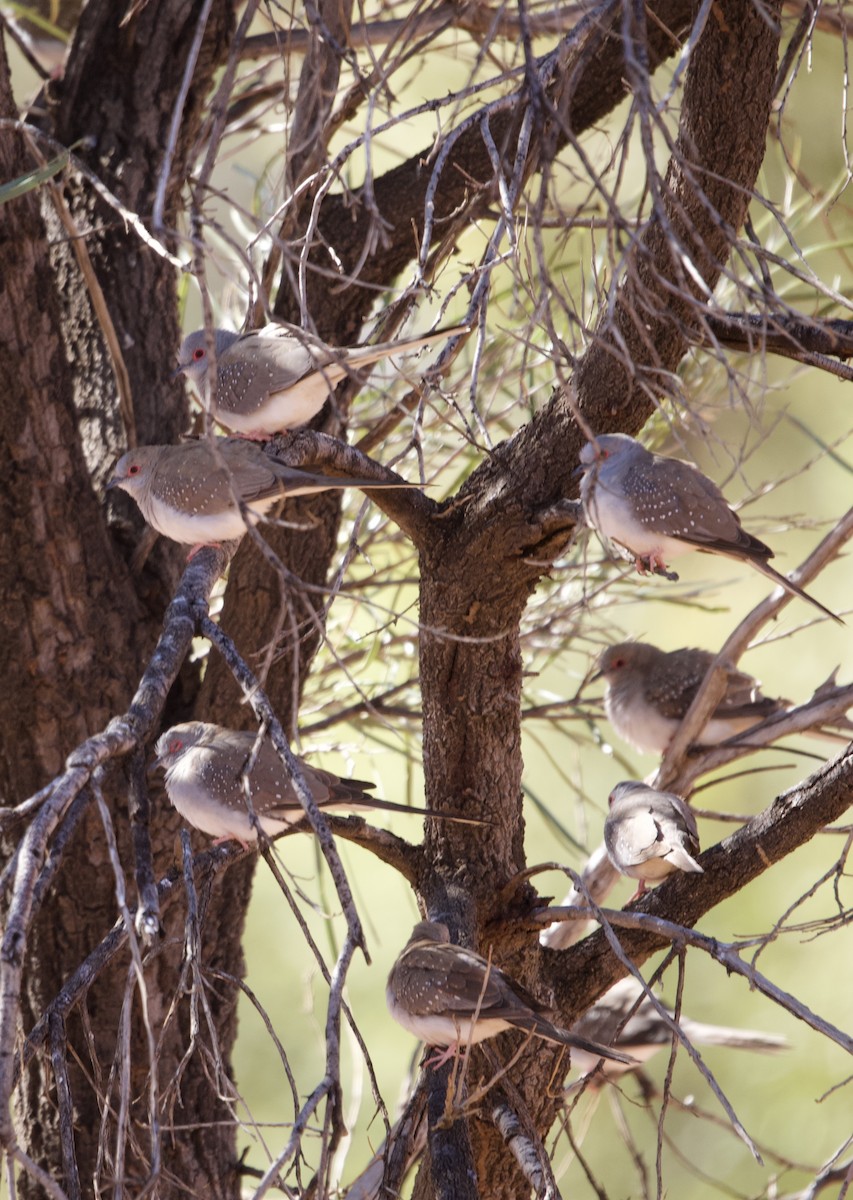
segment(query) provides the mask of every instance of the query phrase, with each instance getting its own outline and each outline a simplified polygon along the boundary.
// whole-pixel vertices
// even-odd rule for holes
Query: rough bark
[[[154,643],[181,553],[172,547],[162,564],[163,583],[151,574],[142,586],[130,575],[104,520],[103,501],[95,489],[124,443],[115,397],[115,383],[86,287],[59,222],[51,193],[32,192],[3,206],[2,221],[2,359],[6,391],[0,422],[4,471],[0,570],[9,587],[3,609],[2,653],[6,686],[0,699],[2,793],[14,803],[35,791],[60,769],[66,753],[124,708]],[[86,7],[67,76],[50,90],[48,113],[57,120],[50,132],[67,143],[98,130],[97,145],[83,152],[131,210],[148,211],[165,141],[164,127],[183,68],[181,29],[190,30],[199,6],[149,5],[141,29],[120,29],[113,5]],[[85,240],[120,339],[136,400],[136,434],[141,441],[177,436],[183,414],[174,389],[161,385],[177,334],[174,269],[143,249],[114,212],[85,189],[69,188],[65,198],[79,229],[94,231]],[[25,1030],[36,1020],[64,980],[113,921],[115,894],[100,819],[91,809],[81,824],[32,933],[22,1017]],[[50,1170],[61,1160],[50,1062],[36,1060],[20,1092],[19,1117],[31,1156]],[[69,1042],[84,1068],[71,1064],[78,1162],[84,1187],[94,1178],[101,1116],[97,1094],[87,1081],[91,1052],[77,1016],[68,1025]],[[203,1071],[190,1069],[184,1092],[212,1124],[197,1136],[197,1154],[183,1178],[217,1196],[222,1185],[223,1134],[213,1124],[220,1113]],[[123,965],[98,984],[87,1001],[99,1070],[109,1072],[127,974]],[[6,129],[0,137],[4,180],[39,165],[29,145]],[[148,969],[152,996],[170,996],[180,957],[180,939]],[[210,49],[186,113],[190,137],[216,57]],[[163,1072],[175,1070],[187,1031],[174,1028],[163,1044]],[[121,819],[126,783],[112,775],[122,856],[130,862],[126,820]],[[168,818],[155,834],[156,862],[169,861],[176,822]],[[5,55],[0,63],[2,116],[15,118]],[[212,23],[208,46],[221,39],[230,15],[225,5]],[[234,1033],[227,1018],[233,997],[219,1011],[225,1047]],[[127,1164],[131,1178],[145,1166]],[[137,36],[145,51],[131,53]]]
[[[174,440],[185,417],[177,386],[165,383],[178,335],[174,268],[139,244],[118,217],[83,187],[68,187],[68,205],[85,239],[123,350],[135,400],[131,429],[122,428],[111,369],[81,276],[66,246],[49,255],[46,243],[59,230],[49,200],[34,193],[3,206],[0,251],[0,362],[10,392],[0,414],[1,459],[13,467],[1,480],[0,573],[14,583],[0,618],[0,663],[10,684],[0,698],[0,787],[14,801],[28,795],[59,769],[65,752],[123,708],[151,648],[180,553],[160,547],[142,579],[132,579],[107,528],[95,487],[127,435],[141,442]],[[597,935],[547,966],[521,927],[488,924],[528,915],[536,894],[529,884],[516,889],[508,908],[495,912],[495,894],[524,868],[521,794],[519,621],[531,594],[574,530],[574,514],[564,506],[583,436],[566,397],[558,393],[530,424],[483,463],[462,490],[465,502],[435,521],[421,541],[421,663],[427,803],[434,808],[460,809],[490,821],[488,840],[466,825],[429,826],[419,890],[432,916],[448,918],[457,935],[476,944],[488,925],[503,960],[529,983],[553,985],[567,1021],[621,971]],[[691,341],[701,338],[703,296],[682,274],[674,245],[688,253],[710,292],[724,269],[733,232],[741,228],[763,153],[779,39],[766,10],[725,0],[714,7],[689,68],[680,133],[653,218],[627,260],[624,281],[574,374],[580,411],[596,431],[640,429]],[[98,131],[80,153],[131,210],[150,213],[174,103],[201,5],[148,3],[122,28],[111,5],[91,3],[83,11],[67,74],[50,88],[46,127],[64,144]],[[416,256],[431,168],[424,152],[372,183],[383,234],[362,194],[326,197],[317,241],[332,246],[347,271],[372,244],[354,285],[339,289],[309,272],[309,304],[321,335],[334,342],[355,341],[378,288],[388,286]],[[541,169],[678,48],[695,9],[680,0],[663,0],[636,37],[627,64],[617,12],[590,59],[555,83],[528,170]],[[64,871],[34,930],[28,962],[24,1022],[27,1028],[109,923],[115,906],[100,821],[91,813],[78,831],[73,870]],[[286,726],[318,641],[315,615],[323,598],[310,590],[283,595],[275,574],[247,538],[232,565],[222,625],[251,659],[279,627],[299,630],[269,674],[268,690]],[[198,1130],[167,1141],[167,1169],[183,1187],[222,1197],[236,1192],[232,1136],[198,1056],[180,1080],[181,1103]],[[440,237],[481,217],[494,201],[494,168],[478,128],[461,137],[443,171],[435,218]],[[334,553],[339,505],[326,495],[289,506],[286,516],[312,528],[271,534],[271,546],[303,583],[322,588]],[[242,920],[251,884],[251,864],[240,863],[205,897],[205,966],[239,975]],[[177,226],[181,187],[214,69],[224,58],[233,13],[215,4],[187,103],[167,198],[167,224]],[[49,1063],[44,1056],[25,1077],[20,1114],[31,1156],[53,1170],[60,1156]],[[492,1124],[478,1118],[471,1123],[472,1152],[484,1197],[517,1196],[525,1188]],[[194,671],[178,703],[225,724],[251,720],[223,664],[214,658],[199,692]],[[87,1002],[101,1070],[111,1063],[126,971],[124,964],[105,977]],[[96,1094],[73,1067],[77,1147],[83,1181],[93,1178],[100,1115]],[[528,1056],[513,1076],[541,1130],[554,1116],[547,1088],[553,1058]],[[180,956],[180,909],[166,921],[176,946],[150,965],[149,990],[158,1001],[172,993]],[[234,994],[221,987],[210,998],[226,1069],[234,1034]],[[492,136],[508,156],[530,97],[522,90],[514,110],[494,118]],[[0,167],[9,179],[33,164],[23,140],[3,132]],[[184,1009],[166,1041],[160,1069],[169,1080],[189,1037]],[[682,885],[674,882],[648,905],[674,904],[679,921],[691,923]],[[154,838],[158,866],[169,861],[175,823],[166,821]],[[638,962],[659,943],[647,932],[622,939]],[[15,117],[5,61],[0,58],[0,116]],[[316,43],[325,94],[337,83],[333,65]],[[67,1026],[72,1046],[90,1062],[77,1014]],[[276,311],[294,319],[296,300],[283,284]],[[834,806],[844,782],[833,779],[820,794]],[[434,1184],[424,1171],[417,1194],[429,1195]],[[695,912],[715,900],[698,889]],[[327,267],[332,260],[319,248],[313,261]],[[145,1061],[138,1028],[133,1052]]]

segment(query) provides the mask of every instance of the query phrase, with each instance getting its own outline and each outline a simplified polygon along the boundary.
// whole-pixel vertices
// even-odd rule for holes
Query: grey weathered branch
[[[534,1140],[524,1128],[517,1115],[502,1098],[492,1106],[491,1117],[535,1194],[538,1200],[562,1200],[561,1194],[556,1184],[551,1166],[538,1137]]]
[[[629,909],[691,929],[704,913],[741,889],[847,811],[853,794],[853,747],[848,747],[841,755],[823,765],[802,783],[779,796],[769,807],[717,845],[710,847],[700,857],[705,874],[668,880]],[[601,931],[563,952],[548,955],[547,974],[553,984],[564,1019],[570,1021],[588,1006],[590,995],[597,996],[624,975],[624,969],[607,948]],[[620,940],[624,954],[637,966],[670,939],[658,937],[649,928],[629,930]]]

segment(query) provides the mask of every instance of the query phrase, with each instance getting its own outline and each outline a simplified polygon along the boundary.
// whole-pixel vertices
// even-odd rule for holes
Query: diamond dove
[[[604,842],[610,861],[621,873],[641,881],[632,901],[643,895],[647,882],[658,882],[676,870],[702,873],[703,869],[693,857],[700,849],[695,816],[683,799],[674,793],[662,792],[636,781],[628,781],[617,784],[609,796],[609,811],[604,828]]]
[[[609,434],[586,443],[580,454],[582,472],[581,497],[587,522],[607,541],[622,549],[641,573],[647,571],[677,578],[667,571],[666,561],[697,549],[744,561],[790,593],[803,599],[840,624],[842,619],[768,564],[773,550],[745,530],[717,486],[692,464],[651,452],[626,434]]]
[[[287,771],[271,741],[263,739],[249,771],[245,772],[257,742],[257,730],[232,730],[210,723],[195,721],[175,725],[161,735],[156,744],[157,764],[164,769],[166,791],[173,806],[189,824],[220,841],[235,839],[245,846],[258,840],[257,830],[251,819],[244,788],[244,779],[259,826],[269,838],[302,820],[305,815]],[[375,798],[366,793],[376,785],[360,780],[347,780],[298,760],[303,775],[318,808],[334,812],[378,809],[418,814],[423,810]]]
[[[606,649],[601,655],[593,679],[604,678],[606,684],[605,707],[608,718],[619,736],[643,752],[664,753],[715,658],[712,653],[698,648],[683,648],[668,652],[648,643],[638,641],[617,644]],[[788,701],[763,696],[757,679],[732,667],[725,669],[725,693],[706,724],[695,738],[696,745],[713,746],[788,709]]]
[[[630,1054],[635,1060],[635,1067],[624,1066],[581,1052],[573,1055],[572,1066],[585,1075],[600,1065],[606,1078],[615,1078],[647,1061],[662,1048],[672,1045],[673,1027],[664,1017],[640,982],[633,976],[627,976],[612,987],[572,1026],[572,1032],[584,1037],[610,1044]],[[785,1038],[764,1032],[702,1023],[681,1014],[677,1023],[680,1030],[691,1043],[702,1045],[716,1045],[774,1054],[790,1046]],[[660,1001],[661,1007],[675,1020],[672,1010]]]
[[[212,330],[216,361],[216,384],[211,415],[223,426],[239,435],[258,440],[305,424],[320,411],[338,383],[354,371],[393,355],[408,352],[468,330],[466,326],[448,327],[419,337],[347,348],[331,347],[297,327],[273,323],[264,328],[241,334],[220,328]],[[195,384],[203,403],[207,406],[209,359],[207,330],[202,329],[189,334],[181,343],[177,373],[183,373]]]
[[[246,531],[246,520],[253,524],[282,497],[311,494],[328,489],[355,487],[363,489],[404,488],[412,486],[402,481],[380,481],[343,476],[330,476],[289,467],[269,456],[261,446],[239,438],[216,438],[213,445],[205,439],[177,445],[145,446],[128,452],[118,461],[114,476],[107,484],[107,489],[121,487],[135,500],[147,522],[160,533],[176,541],[192,545],[213,544],[241,537]],[[245,520],[238,499],[247,507]]]
[[[501,969],[473,951],[451,944],[447,926],[439,922],[419,921],[389,974],[385,997],[393,1019],[430,1046],[446,1048],[424,1064],[438,1067],[454,1055],[459,1045],[475,1044],[511,1028],[529,1032],[545,1040],[566,1045],[628,1065],[632,1060],[628,1056],[556,1026],[548,1018],[554,1014]]]

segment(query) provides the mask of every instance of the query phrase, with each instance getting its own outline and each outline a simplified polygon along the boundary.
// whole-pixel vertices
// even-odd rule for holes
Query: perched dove
[[[257,731],[234,731],[210,723],[194,721],[173,726],[158,739],[155,749],[158,765],[164,769],[166,790],[173,806],[189,824],[220,841],[235,839],[245,847],[257,841],[257,832],[251,821],[244,788],[244,772],[257,740]],[[262,829],[270,838],[305,817],[290,778],[273,744],[264,738],[248,778],[252,806]],[[300,768],[316,804],[325,811],[386,810],[418,814],[421,810],[374,798],[365,792],[376,785],[358,780],[344,780],[333,774],[310,766],[299,758]]]
[[[391,970],[386,987],[386,1000],[392,1017],[427,1045],[447,1048],[433,1056],[426,1065],[439,1066],[453,1056],[459,1045],[475,1044],[511,1028],[529,1032],[549,1041],[570,1046],[594,1055],[630,1065],[631,1059],[627,1056],[553,1025],[547,1018],[554,1014],[507,974],[475,952],[450,944],[447,925],[423,920],[415,925],[409,940]]]
[[[673,1031],[636,978],[628,976],[615,985],[572,1026],[572,1032],[580,1036],[613,1045],[631,1055],[635,1060],[633,1067],[602,1061],[600,1057],[580,1052],[572,1055],[572,1067],[586,1075],[600,1065],[606,1078],[615,1078],[647,1061],[662,1048],[671,1044]],[[782,1037],[757,1031],[701,1023],[682,1015],[677,1024],[691,1044],[717,1045],[768,1053],[772,1053],[787,1048],[789,1043]],[[639,1005],[620,1030],[629,1012],[639,999]],[[672,1010],[662,1004],[663,1008],[672,1015]]]
[[[703,873],[703,869],[692,856],[700,850],[696,821],[692,811],[682,798],[672,793],[658,791],[640,782],[628,781],[616,785],[609,798],[609,813],[604,825],[604,839],[607,853],[614,867],[627,876],[641,881],[633,900],[644,894],[647,882],[657,882],[675,870]]]
[[[603,435],[583,446],[580,457],[584,476],[580,490],[587,522],[606,540],[627,553],[642,574],[647,570],[673,578],[678,577],[667,572],[666,561],[696,549],[743,560],[790,593],[804,599],[841,625],[841,619],[766,562],[774,553],[761,541],[745,531],[715,484],[691,464],[647,451],[638,441],[624,434]]]
[[[420,337],[348,348],[334,348],[294,326],[273,324],[244,334],[215,328],[216,383],[213,418],[234,433],[259,440],[305,424],[320,411],[338,383],[346,376],[381,359],[420,348],[468,329],[464,326],[448,327]],[[189,334],[180,346],[178,373],[184,373],[194,384],[205,403],[209,360],[207,332],[203,329]]]
[[[119,486],[134,498],[146,520],[160,533],[176,541],[197,546],[235,539],[246,533],[246,524],[235,494],[248,508],[247,519],[253,524],[282,497],[315,493],[328,489],[352,487],[371,489],[410,487],[407,483],[329,476],[288,467],[266,454],[259,445],[237,438],[215,438],[215,449],[205,439],[177,445],[148,446],[129,451],[118,461],[114,477],[107,483],[107,490]]]
[[[715,656],[701,649],[687,648],[666,652],[653,645],[641,642],[627,642],[608,647],[601,656],[593,680],[603,677],[606,683],[605,711],[616,732],[639,750],[651,753],[663,753],[691,704]],[[788,701],[763,696],[758,682],[751,675],[729,667],[726,671],[726,691],[707,723],[696,738],[696,744],[703,746],[715,745],[787,709]]]

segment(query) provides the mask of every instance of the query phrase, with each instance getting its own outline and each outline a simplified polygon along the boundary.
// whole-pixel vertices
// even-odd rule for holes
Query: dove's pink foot
[[[422,1063],[424,1069],[430,1068],[437,1069],[448,1061],[456,1054],[458,1047],[458,1043],[454,1042],[443,1050],[436,1049],[432,1055]]]

